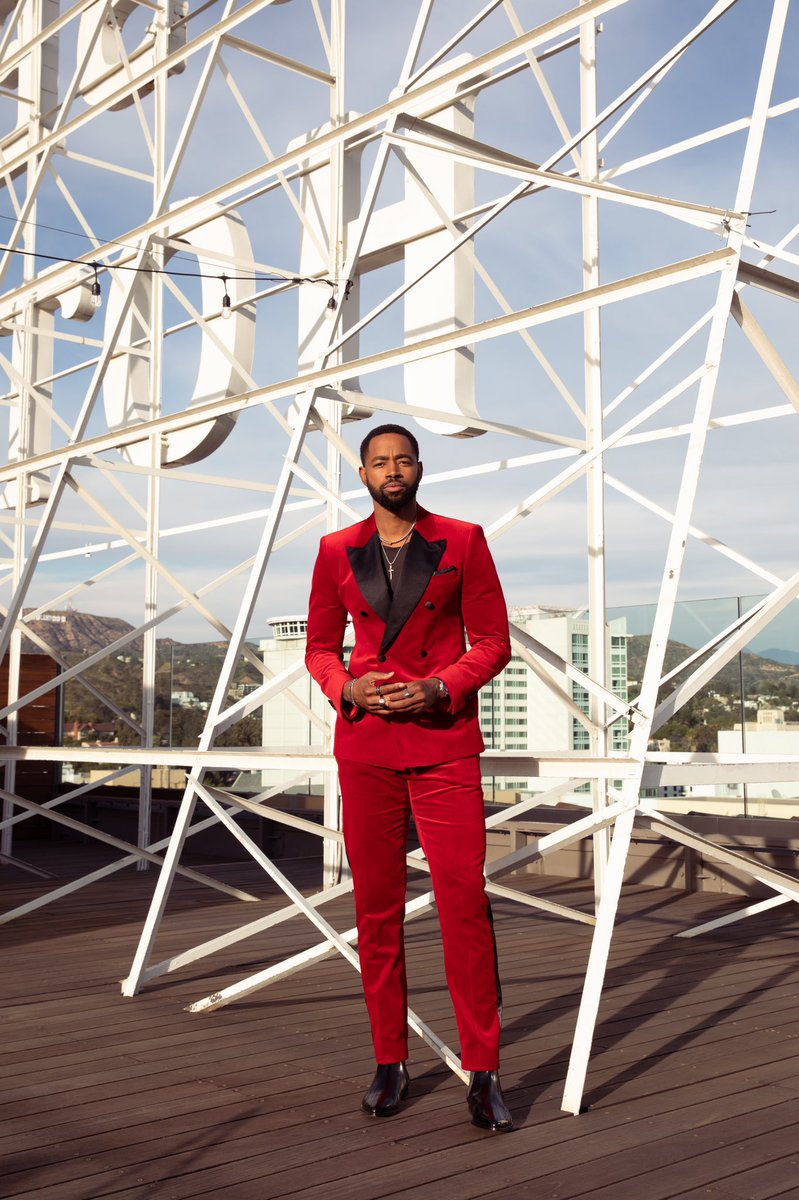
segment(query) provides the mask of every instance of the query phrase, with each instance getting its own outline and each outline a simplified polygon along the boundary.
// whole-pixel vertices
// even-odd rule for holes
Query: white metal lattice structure
[[[330,756],[271,746],[258,753],[218,746],[220,735],[302,675],[302,663],[271,679],[245,639],[309,573],[318,533],[360,516],[355,449],[361,417],[417,420],[428,460],[426,501],[484,522],[504,577],[533,599],[543,547],[581,565],[592,633],[589,675],[555,664],[592,697],[585,715],[562,688],[559,698],[590,733],[591,751],[542,753],[532,762],[501,751],[485,761],[548,779],[547,791],[489,820],[494,825],[591,782],[587,813],[575,824],[491,865],[493,892],[523,900],[496,880],[525,861],[592,836],[598,904],[593,941],[563,1107],[578,1112],[631,832],[637,818],[677,842],[697,845],[696,836],[639,799],[642,788],[665,782],[795,778],[796,760],[651,753],[651,734],[798,595],[799,577],[790,549],[752,534],[743,518],[755,495],[783,507],[787,473],[766,464],[791,461],[799,394],[789,310],[797,298],[795,138],[799,102],[789,69],[797,50],[797,13],[787,0],[588,0],[571,6],[561,0],[409,1],[378,17],[364,0],[263,0],[184,5],[84,0],[60,13],[52,0],[6,2],[0,55],[6,247],[0,258],[0,364],[7,377],[9,462],[2,468],[5,611],[0,656],[9,655],[2,854],[10,857],[12,828],[33,811],[67,823],[56,801],[42,808],[15,794],[14,767],[23,758],[134,764],[142,773],[138,846],[114,841],[125,857],[70,888],[145,858],[163,865],[125,991],[300,913],[324,936],[316,948],[194,1006],[212,1008],[337,950],[357,967],[353,931],[336,932],[319,909],[342,890],[335,778]],[[36,617],[86,594],[126,607],[139,595],[136,631],[63,672],[96,692],[91,665],[143,638],[142,705],[133,715],[105,694],[105,708],[131,730],[128,749],[18,748],[19,659]],[[186,836],[215,823],[228,828],[287,893],[287,908],[159,964],[151,959]],[[325,782],[325,888],[306,900],[236,825],[236,812],[270,814],[270,789],[248,802],[209,785],[206,770],[232,766],[320,773]],[[154,746],[157,641],[190,618],[228,646],[198,748]],[[697,562],[714,561],[768,594],[696,653],[673,691],[663,663],[676,604]],[[641,689],[629,704],[612,693],[604,650],[608,580],[644,576],[657,613]],[[150,845],[151,769],[166,762],[191,770],[172,839]],[[775,890],[774,903],[799,898],[796,882],[735,854],[735,864]],[[255,692],[232,704],[227,692],[242,656],[264,679]],[[536,670],[553,655],[520,629],[516,651]],[[608,751],[608,728],[622,716],[632,722],[629,754]],[[412,1025],[460,1073],[457,1057],[412,1013]],[[730,852],[704,840],[702,850],[730,862]],[[748,466],[731,488],[724,465]],[[636,513],[651,523],[635,545]],[[579,521],[563,500],[580,492]],[[431,904],[428,894],[409,905],[409,916]]]

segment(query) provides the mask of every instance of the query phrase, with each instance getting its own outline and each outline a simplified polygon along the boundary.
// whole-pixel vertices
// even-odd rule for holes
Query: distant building
[[[782,730],[786,728],[785,709],[781,708],[763,708],[758,709],[755,722],[735,723],[732,730],[739,732],[743,729],[746,733],[760,733],[772,730]]]
[[[116,727],[113,722],[81,722],[76,719],[66,724],[64,728],[64,735],[67,739],[78,742],[85,747],[102,742],[112,741],[117,742]]]
[[[229,687],[229,696],[234,699],[241,699],[257,690],[260,685],[254,682],[242,682]]]
[[[508,667],[480,692],[480,721],[487,748],[535,752],[591,749],[589,731],[556,698],[543,680],[527,666],[518,654],[514,654]],[[564,660],[587,673],[589,669],[589,624],[584,612],[535,606],[510,608],[510,620]],[[627,700],[627,645],[626,618],[620,616],[606,626],[606,655],[610,670],[612,691],[622,699]],[[566,692],[583,712],[589,713],[589,692],[574,681],[570,681],[565,673],[542,662],[542,670]],[[538,778],[497,777],[494,782],[494,788],[511,792],[544,790],[548,785]],[[621,718],[611,726],[611,750],[622,751],[628,749],[628,724]]]
[[[765,781],[744,785],[737,782],[686,786],[682,800],[671,799],[661,805],[665,811],[683,813],[698,811],[724,816],[746,815],[752,817],[770,817],[785,818],[799,816],[799,767],[796,781]],[[740,754],[769,756],[776,758],[799,755],[799,722],[786,722],[784,708],[765,708],[758,709],[756,721],[739,722],[731,729],[717,731],[717,752],[722,755]]]
[[[799,754],[799,722],[786,723],[784,709],[764,708],[758,710],[756,722],[746,722],[743,730],[739,722],[732,730],[721,730],[718,734],[718,750],[720,754],[743,753],[750,755],[786,756]],[[784,781],[751,783],[747,787],[747,808],[749,816],[793,817],[799,815],[799,778],[794,781]],[[744,791],[743,784],[728,784],[717,789],[717,794],[734,801],[737,814],[742,811]]]
[[[273,749],[323,749],[324,734],[308,715],[288,697],[290,692],[309,710],[323,720],[328,721],[333,710],[318,685],[306,672],[293,685],[265,704],[262,711],[264,746]],[[304,660],[307,631],[307,615],[293,615],[273,618],[267,621],[272,630],[272,637],[259,639],[258,646],[265,665],[272,674],[279,674],[299,660]],[[267,788],[285,783],[288,792],[321,794],[324,790],[321,778],[292,781],[292,773],[288,771],[263,772],[261,786]],[[345,662],[349,662],[349,654],[354,643],[353,626],[348,625],[345,632]]]
[[[186,708],[208,708],[208,703],[199,700],[194,692],[186,690],[176,690],[172,692],[172,702],[179,707]]]

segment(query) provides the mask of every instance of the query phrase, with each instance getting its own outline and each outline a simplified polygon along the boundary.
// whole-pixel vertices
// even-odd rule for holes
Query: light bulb
[[[97,279],[91,284],[90,295],[91,304],[95,309],[99,309],[102,304],[102,296],[101,287],[98,280]]]
[[[230,296],[226,293],[223,298],[222,303],[221,315],[223,319],[229,320],[232,315],[231,300]]]

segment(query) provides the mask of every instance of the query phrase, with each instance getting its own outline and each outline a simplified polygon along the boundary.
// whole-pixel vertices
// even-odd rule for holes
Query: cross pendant
[[[388,568],[389,582],[393,581],[393,572],[394,574],[393,564],[389,563],[387,564]]]

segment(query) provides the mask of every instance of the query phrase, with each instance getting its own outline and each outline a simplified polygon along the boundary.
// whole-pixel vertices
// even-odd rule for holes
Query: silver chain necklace
[[[394,555],[393,559],[390,559],[381,538],[381,549],[386,562],[388,571],[389,583],[393,582],[394,567],[400,555],[405,547],[405,545],[400,545]],[[410,531],[406,538],[410,536]]]
[[[409,538],[413,531],[417,522],[415,519],[408,531],[399,538],[389,541],[384,540],[378,533],[379,539],[382,546],[387,546],[392,547],[400,543],[404,543]]]

